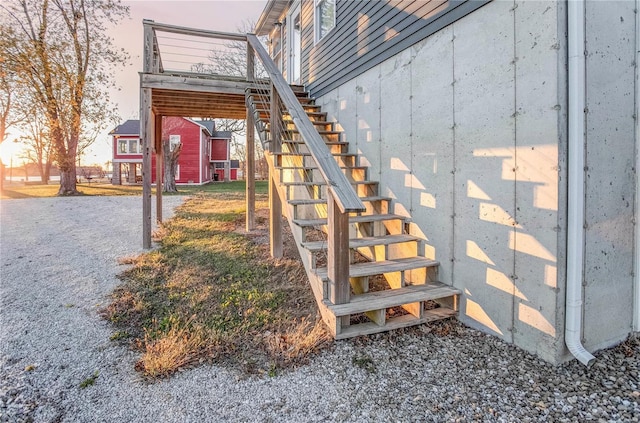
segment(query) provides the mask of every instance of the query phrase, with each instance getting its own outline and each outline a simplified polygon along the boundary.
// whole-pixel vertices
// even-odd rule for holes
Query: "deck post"
[[[254,117],[247,106],[246,111],[246,158],[245,162],[246,200],[246,231],[248,232],[255,229],[255,124]],[[255,82],[255,59],[254,50],[251,45],[247,42],[247,82]]]
[[[160,224],[163,220],[163,216],[162,212],[163,208],[162,189],[163,155],[162,130],[162,124],[163,116],[155,116],[154,148],[156,155],[156,221]]]
[[[271,256],[275,258],[280,258],[283,254],[282,227],[282,205],[278,190],[277,172],[274,161],[274,166],[270,166],[269,177],[269,196],[270,218],[270,248]],[[272,83],[271,85],[270,124],[270,135],[271,139],[270,148],[272,153],[277,153],[281,151],[281,132],[280,128],[281,118],[281,112],[278,93]]]
[[[143,71],[140,75],[140,136],[142,141],[143,157],[142,169],[143,181],[143,222],[142,226],[143,234],[143,248],[147,249],[151,248],[151,233],[152,229],[151,220],[151,143],[155,139],[154,135],[155,123],[152,117],[152,90],[149,88],[143,88],[142,80],[144,74],[152,73],[153,67],[153,40],[154,36],[153,29],[143,21]]]
[[[327,269],[330,288],[329,299],[334,304],[341,304],[349,302],[350,298],[349,265],[350,256],[349,251],[349,217],[348,213],[342,213],[335,200],[332,192],[328,189],[327,196],[328,227],[327,254]],[[349,322],[342,322],[343,326]]]
[[[143,248],[147,249],[151,248],[151,175],[151,140],[154,139],[154,123],[153,114],[151,108],[151,89],[147,88],[141,88],[140,107],[140,135],[142,140],[143,158],[142,168],[143,186]]]

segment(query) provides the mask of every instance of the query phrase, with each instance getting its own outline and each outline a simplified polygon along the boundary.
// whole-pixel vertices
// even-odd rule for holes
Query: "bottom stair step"
[[[391,260],[375,261],[350,265],[349,272],[349,277],[356,277],[369,276],[415,269],[421,268],[434,267],[439,265],[438,261],[428,259],[421,257],[413,257],[409,258],[403,258]],[[326,267],[316,269],[316,275],[325,281],[328,276]]]
[[[384,326],[380,326],[372,322],[368,323],[363,323],[346,327],[342,329],[340,333],[336,334],[335,339],[344,339],[362,335],[366,335],[403,328],[415,325],[443,319],[450,317],[456,316],[457,312],[451,309],[445,308],[437,308],[430,310],[425,310],[422,318],[417,318],[412,315],[407,315],[401,316],[388,320]]]
[[[440,299],[460,294],[460,290],[440,282],[433,282],[423,285],[412,285],[401,288],[366,293],[358,295],[352,297],[349,303],[341,304],[334,304],[328,303],[327,306],[336,316],[345,316],[375,310],[384,309],[401,305],[424,301]]]

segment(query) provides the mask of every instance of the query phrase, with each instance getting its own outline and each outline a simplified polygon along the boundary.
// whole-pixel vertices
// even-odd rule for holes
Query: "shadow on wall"
[[[455,23],[340,86],[319,99],[324,111],[337,120],[344,131],[351,150],[362,154],[360,165],[369,165],[371,179],[381,181],[381,194],[393,198],[394,213],[411,217],[410,231],[426,240],[424,256],[441,261],[439,279],[463,290],[460,315],[465,322],[533,350],[539,349],[544,355],[555,354],[556,348],[543,346],[558,343],[562,323],[558,312],[558,224],[559,150],[556,68],[557,64],[556,35],[531,26],[543,25],[534,19],[517,34],[513,26],[515,12],[503,1],[475,11],[463,25]],[[545,14],[543,5],[531,4],[517,8],[521,18]],[[515,37],[527,51],[516,64],[513,59]],[[505,31],[491,31],[482,25],[489,19]],[[484,44],[478,46],[477,37],[482,31],[489,37]]]

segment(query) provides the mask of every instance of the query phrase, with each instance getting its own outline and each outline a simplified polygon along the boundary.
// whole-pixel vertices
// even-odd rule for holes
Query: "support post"
[[[162,210],[163,210],[162,187],[163,157],[162,128],[162,116],[155,116],[155,126],[154,141],[156,157],[156,221],[160,224],[163,220],[163,215]]]
[[[151,142],[154,138],[154,123],[153,114],[151,108],[151,89],[147,88],[141,88],[140,107],[140,135],[142,140],[143,158],[142,174],[143,180],[143,248],[147,249],[151,248],[151,176]]]
[[[332,192],[328,189],[327,196],[328,219],[327,264],[328,277],[330,286],[330,292],[329,299],[334,304],[341,304],[349,302],[350,298],[349,265],[349,217],[348,213],[342,213],[335,200]],[[345,326],[344,320],[341,326]]]
[[[273,258],[280,258],[283,254],[282,229],[282,205],[277,186],[278,182],[277,171],[275,168],[275,156],[274,162],[269,171],[269,195],[270,217],[270,251]],[[277,153],[281,151],[280,130],[280,124],[281,120],[279,102],[279,97],[272,83],[271,89],[270,125],[271,149],[271,153]]]
[[[112,170],[113,168],[112,175],[112,185],[120,185],[122,184],[121,177],[121,163],[117,162],[113,162],[115,163],[112,163]]]
[[[255,229],[255,124],[254,117],[248,107],[246,109],[246,146],[245,169],[246,195],[246,231],[248,232]],[[254,51],[250,44],[247,43],[247,82],[255,82],[255,68]]]

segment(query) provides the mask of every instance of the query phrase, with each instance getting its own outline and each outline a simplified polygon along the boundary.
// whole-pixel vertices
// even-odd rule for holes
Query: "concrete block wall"
[[[586,207],[585,261],[583,339],[584,345],[590,349],[600,349],[625,339],[631,330],[633,302],[633,276],[634,254],[637,260],[639,252],[634,250],[634,227],[635,163],[635,156],[638,146],[634,145],[635,107],[635,6],[635,1],[599,2],[588,1],[586,6],[587,40],[587,86]]]
[[[563,339],[566,261],[567,139],[566,6],[564,2],[500,1],[490,3],[318,99],[331,118],[339,120],[352,150],[362,154],[362,163],[370,166],[370,176],[381,181],[381,194],[394,198],[393,213],[412,216],[411,231],[425,238],[425,256],[441,261],[439,279],[463,290],[459,317],[467,324],[496,335],[554,363],[569,358]],[[587,54],[587,109],[584,312],[583,342],[591,351],[618,343],[631,332],[633,312],[633,267],[639,252],[634,250],[634,228],[636,181],[634,161],[639,148],[635,132],[636,90],[635,1],[586,2]]]

